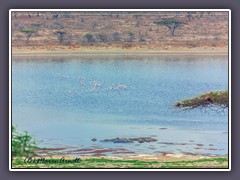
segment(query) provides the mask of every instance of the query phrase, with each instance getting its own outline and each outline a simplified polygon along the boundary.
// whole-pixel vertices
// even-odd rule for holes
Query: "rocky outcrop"
[[[136,142],[140,143],[149,142],[147,143],[152,142],[154,142],[158,140],[152,137],[139,137],[137,138],[120,138],[106,139],[102,140],[102,142],[106,142],[121,143],[132,143]]]

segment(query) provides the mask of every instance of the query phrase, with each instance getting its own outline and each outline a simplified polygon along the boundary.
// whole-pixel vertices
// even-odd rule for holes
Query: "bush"
[[[25,134],[21,134],[16,131],[16,127],[12,126],[12,155],[13,157],[20,156],[28,156],[35,155],[35,151],[37,147],[34,138],[25,131]]]
[[[97,40],[98,38],[100,42],[107,42],[108,40],[108,38],[106,34],[98,34],[97,36]]]
[[[112,34],[113,40],[116,41],[120,41],[121,38],[120,33],[116,32]]]

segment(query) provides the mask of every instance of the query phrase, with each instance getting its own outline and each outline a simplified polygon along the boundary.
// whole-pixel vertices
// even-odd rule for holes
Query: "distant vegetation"
[[[153,48],[186,47],[190,48],[195,47],[227,47],[228,43],[228,14],[224,12],[138,12],[57,12],[12,12],[12,39],[13,47],[22,47],[26,46],[48,48],[47,45],[54,47],[59,46],[67,46],[76,45],[79,47],[89,46],[114,47],[122,48],[141,47]]]

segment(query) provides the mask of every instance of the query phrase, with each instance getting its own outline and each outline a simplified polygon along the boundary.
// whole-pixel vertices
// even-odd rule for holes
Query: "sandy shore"
[[[102,48],[84,48],[73,50],[65,48],[47,49],[41,49],[33,48],[35,49],[23,48],[14,48],[13,46],[12,52],[12,56],[20,57],[23,56],[55,56],[79,56],[100,55],[152,55],[228,55],[228,49],[226,48],[217,48],[213,49],[209,48],[173,48],[168,50],[160,49],[144,49],[146,48],[140,49],[136,48],[128,49],[108,48],[110,49]]]
[[[82,56],[101,55],[114,55],[112,56],[119,55],[195,55],[193,56],[202,55],[209,55],[213,56],[218,55],[216,56],[224,55],[228,55],[228,53],[223,51],[219,52],[209,51],[193,51],[191,52],[185,51],[178,52],[180,51],[175,51],[167,52],[161,51],[155,52],[157,51],[139,52],[135,52],[137,51],[131,52],[99,52],[95,51],[89,52],[59,52],[55,51],[53,52],[49,52],[45,51],[47,52],[13,52],[12,55],[14,57],[28,57],[36,56],[40,57],[51,56],[55,57],[58,56]]]

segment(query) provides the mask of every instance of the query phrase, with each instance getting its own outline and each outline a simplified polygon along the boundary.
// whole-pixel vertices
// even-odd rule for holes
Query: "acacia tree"
[[[88,33],[87,35],[86,33],[84,37],[87,39],[88,44],[89,43],[94,42],[94,38],[93,35]]]
[[[128,36],[128,41],[132,43],[132,42],[134,38],[134,33],[130,31],[127,32]]]
[[[32,30],[21,30],[21,32],[25,34],[26,38],[26,45],[30,44],[29,43],[29,41],[32,36],[34,32],[34,30],[30,29]]]
[[[205,108],[211,108],[218,111],[222,111],[227,108],[228,108],[229,104],[229,100],[228,99],[229,95],[227,90],[225,91],[214,91],[199,95],[195,97],[188,99],[183,100],[175,103],[174,106],[175,107],[184,110],[194,109],[196,108],[200,109]]]
[[[56,19],[60,17],[58,16],[62,13],[56,11],[52,11],[54,12],[51,12],[53,20],[55,17]]]
[[[66,32],[62,31],[58,31],[54,33],[57,37],[60,43],[62,44],[64,41],[64,37],[66,34]]]
[[[158,21],[160,22],[155,22],[157,25],[162,26],[163,26],[167,27],[170,31],[171,35],[174,36],[175,34],[175,30],[185,24],[187,24],[183,22],[175,19],[167,19],[169,20]]]
[[[187,16],[189,21],[193,18],[192,12],[187,12]]]

